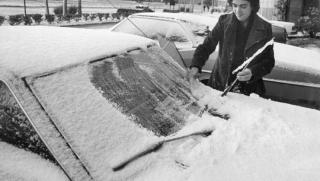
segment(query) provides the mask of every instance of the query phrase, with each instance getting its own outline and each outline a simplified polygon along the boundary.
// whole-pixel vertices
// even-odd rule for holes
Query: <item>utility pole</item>
[[[204,7],[204,0],[201,0],[201,12],[204,12],[203,5]]]
[[[49,15],[49,5],[48,0],[45,0],[46,14],[47,15]]]
[[[81,0],[78,0],[78,15],[80,15],[81,17],[82,13],[82,4]]]
[[[63,16],[65,17],[67,14],[67,0],[63,0]]]
[[[212,0],[211,7],[212,7],[211,12],[215,11],[214,10],[214,0]]]
[[[191,2],[191,11],[193,14],[194,10],[194,0],[190,0]]]

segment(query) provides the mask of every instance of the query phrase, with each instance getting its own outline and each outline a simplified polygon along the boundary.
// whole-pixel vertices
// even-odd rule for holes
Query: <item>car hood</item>
[[[159,150],[150,154],[130,165],[127,168],[144,165],[144,171],[134,176],[132,180],[170,180],[174,181],[185,180],[212,180],[212,178],[219,180],[272,180],[272,178],[280,178],[277,180],[283,180],[283,178],[305,178],[306,181],[316,175],[320,160],[320,155],[318,151],[320,147],[320,142],[317,138],[320,134],[319,111],[277,102],[259,98],[255,96],[250,97],[238,94],[231,93],[226,97],[220,97],[221,92],[199,84],[193,93],[198,97],[200,102],[209,104],[209,108],[215,108],[224,113],[228,113],[232,116],[228,121],[212,116],[206,112],[201,118],[191,124],[186,126],[181,132],[195,130],[201,128],[215,128],[213,134],[207,137],[191,137],[165,145]],[[305,168],[309,171],[305,172],[293,172],[293,170],[300,170]],[[308,164],[313,161],[318,163]]]

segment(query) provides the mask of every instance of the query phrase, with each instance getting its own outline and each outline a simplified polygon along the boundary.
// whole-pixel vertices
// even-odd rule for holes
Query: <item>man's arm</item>
[[[249,81],[255,81],[262,78],[264,76],[271,72],[275,64],[274,54],[273,45],[270,45],[258,56],[256,61],[254,60],[252,65],[250,65],[247,67],[251,70],[253,78]],[[272,32],[271,25],[270,25],[267,31],[268,34],[271,40],[272,37]]]
[[[197,67],[199,72],[201,72],[201,69],[209,57],[210,55],[215,49],[218,43],[223,36],[223,27],[222,23],[223,15],[219,18],[218,22],[213,29],[208,35],[205,39],[203,43],[199,45],[195,51],[192,62],[190,68],[195,67]]]

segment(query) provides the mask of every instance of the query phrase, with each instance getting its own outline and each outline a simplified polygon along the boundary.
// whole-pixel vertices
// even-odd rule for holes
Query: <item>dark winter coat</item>
[[[223,90],[233,81],[231,77],[232,72],[231,67],[234,60],[235,45],[236,43],[237,19],[233,12],[230,14],[221,15],[218,22],[203,43],[197,47],[192,62],[191,67],[198,67],[201,73],[201,68],[205,63],[210,55],[215,49],[217,44],[219,43],[219,49],[218,58],[214,65],[208,85],[216,89]],[[274,57],[273,46],[269,46],[249,64],[248,68],[252,71],[252,78],[247,82],[241,82],[238,87],[241,93],[248,94],[254,92],[260,95],[264,94],[265,90],[262,77],[271,72],[275,62]],[[272,39],[272,31],[271,24],[265,21],[255,14],[253,16],[252,24],[244,50],[243,58],[247,59],[251,56],[267,42]]]

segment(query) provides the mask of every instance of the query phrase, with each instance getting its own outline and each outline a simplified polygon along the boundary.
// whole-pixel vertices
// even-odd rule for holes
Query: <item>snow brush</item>
[[[251,63],[254,58],[255,58],[260,54],[269,46],[274,44],[274,38],[271,39],[271,40],[266,43],[263,47],[259,49],[249,58],[245,61],[239,66],[234,70],[233,69],[232,74],[235,74],[247,68],[247,66]],[[235,86],[238,81],[237,77],[232,83],[232,84],[225,89],[221,95],[221,97],[224,97],[231,89]]]
[[[112,170],[116,172],[122,169],[127,165],[133,161],[149,153],[159,150],[163,145],[165,143],[181,139],[192,136],[201,135],[205,136],[206,137],[210,135],[211,135],[214,130],[203,130],[201,131],[195,132],[188,134],[180,136],[177,136],[166,138],[150,145],[145,149],[135,154],[129,158],[121,162],[113,167]]]

